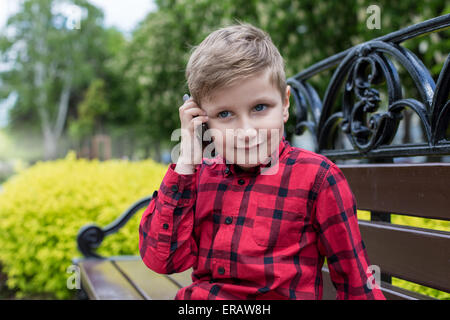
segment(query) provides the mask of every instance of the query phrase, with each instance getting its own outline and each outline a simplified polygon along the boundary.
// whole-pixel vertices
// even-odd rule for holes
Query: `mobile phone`
[[[208,147],[208,141],[205,141],[204,138],[205,133],[208,129],[208,125],[206,123],[202,123],[202,128],[201,133],[197,136],[200,140],[202,143],[202,153],[205,149],[207,145]],[[185,102],[190,98],[189,94],[185,94],[183,97],[183,102]]]

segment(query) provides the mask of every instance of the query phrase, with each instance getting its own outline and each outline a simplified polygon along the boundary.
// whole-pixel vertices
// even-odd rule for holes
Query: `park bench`
[[[346,177],[355,196],[359,210],[370,211],[370,221],[359,219],[359,225],[371,264],[381,272],[381,289],[387,299],[416,300],[433,298],[391,285],[393,277],[401,279],[450,293],[450,232],[392,224],[390,214],[450,221],[450,163],[442,162],[441,157],[450,155],[449,123],[450,117],[450,54],[447,57],[436,83],[424,65],[412,52],[401,46],[403,41],[426,34],[442,31],[450,26],[450,15],[444,15],[403,29],[361,44],[326,59],[288,79],[296,106],[296,135],[302,135],[307,129],[311,134],[315,152],[325,155],[339,166]],[[173,299],[178,289],[191,283],[190,270],[179,274],[165,275],[157,274],[146,267],[138,256],[101,257],[95,251],[105,237],[117,231],[138,211],[149,205],[150,196],[135,203],[115,221],[104,228],[94,225],[87,225],[80,230],[77,238],[78,248],[84,257],[74,259],[74,263],[80,267],[81,283],[80,297],[92,299]],[[411,110],[419,119],[425,140],[393,144],[397,132],[405,119],[402,115],[404,110]],[[397,65],[403,66],[420,95],[418,99],[403,96]],[[324,94],[320,96],[311,83],[311,77],[333,69],[333,75]],[[323,266],[323,299],[335,299],[336,292],[328,273],[328,268]],[[383,108],[379,92],[374,87],[383,82],[387,88],[388,103]],[[422,163],[404,163],[406,159],[416,159],[427,157]]]

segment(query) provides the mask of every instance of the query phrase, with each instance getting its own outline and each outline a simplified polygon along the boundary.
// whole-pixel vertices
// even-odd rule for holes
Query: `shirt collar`
[[[268,168],[272,167],[286,155],[290,152],[291,148],[290,143],[286,140],[284,136],[283,136],[279,144],[278,149],[274,151],[274,153],[270,158],[272,159],[266,164],[260,164],[245,171],[236,164],[227,163],[225,159],[224,159],[219,155],[222,159],[223,163],[225,167],[223,171],[223,176],[227,176],[231,174],[240,175],[259,175],[264,168]],[[278,151],[278,154],[275,153]]]

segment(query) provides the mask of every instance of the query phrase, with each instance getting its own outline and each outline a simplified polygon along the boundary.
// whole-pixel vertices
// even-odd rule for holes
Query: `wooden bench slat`
[[[325,265],[322,269],[323,290],[322,299],[323,300],[335,300],[336,298],[337,292],[331,280],[329,270]]]
[[[420,294],[397,287],[396,287],[384,282],[381,282],[381,290],[383,294],[387,300],[435,300],[437,299]],[[322,269],[323,283],[323,300],[335,300],[336,296],[336,290],[333,285],[330,277],[329,270],[325,265]]]
[[[191,276],[192,272],[192,268],[180,273],[176,273],[168,275],[166,275],[181,286],[179,287],[184,287],[188,286],[192,284],[192,280]]]
[[[112,262],[106,259],[86,259],[79,262],[81,277],[81,282],[83,287],[90,299],[95,300],[141,300],[144,298],[122,275],[113,264]]]
[[[450,199],[449,192],[450,170],[450,163],[426,163],[424,164],[377,164],[339,165],[347,180],[357,200],[358,209],[403,214],[427,218],[450,220]]]
[[[450,232],[437,231],[426,229],[395,225],[381,222],[372,222],[360,220],[359,225],[371,264],[379,266],[382,272],[392,276],[448,292],[450,291],[450,279],[449,275],[450,265],[450,250],[449,246]]]
[[[382,291],[387,300],[439,300],[434,298],[401,288],[393,286],[391,284],[384,282],[381,283],[382,289]]]
[[[114,262],[121,270],[147,299],[160,300],[173,300],[180,287],[173,282],[167,275],[159,274],[149,269],[142,261],[140,257],[137,256],[129,259],[123,259],[115,260]]]

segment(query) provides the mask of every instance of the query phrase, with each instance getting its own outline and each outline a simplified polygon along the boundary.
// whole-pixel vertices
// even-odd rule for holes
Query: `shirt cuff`
[[[196,181],[197,173],[199,169],[199,165],[195,167],[193,174],[180,174],[175,171],[176,164],[172,163],[169,167],[162,181],[158,195],[159,200],[165,203],[168,203],[178,207],[190,205],[195,202],[196,196]]]

